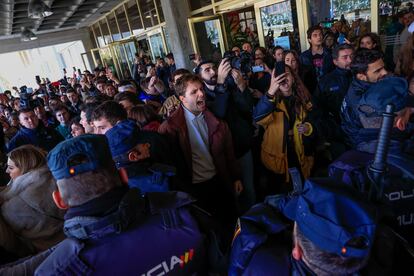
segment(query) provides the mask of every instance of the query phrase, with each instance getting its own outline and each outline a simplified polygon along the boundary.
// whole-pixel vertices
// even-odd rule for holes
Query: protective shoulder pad
[[[233,240],[230,258],[229,275],[240,275],[246,268],[249,264],[253,256],[260,246],[266,243],[269,235],[281,233],[288,227],[288,223],[283,220],[283,215],[276,211],[274,208],[267,204],[257,204],[250,209],[246,214],[239,218]]]

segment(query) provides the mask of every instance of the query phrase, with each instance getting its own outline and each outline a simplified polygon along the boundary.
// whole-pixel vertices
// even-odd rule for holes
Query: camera
[[[30,92],[30,90],[33,92],[31,88],[28,89],[26,86],[22,86],[21,88],[20,86],[20,95],[19,93],[20,100],[19,104],[21,109],[32,109],[40,105],[39,100],[37,99],[34,100],[30,97],[32,96]]]
[[[234,51],[226,51],[223,56],[223,59],[227,58],[232,68],[241,71],[241,72],[244,76],[251,72],[251,64],[252,58],[251,54],[245,51],[242,51],[238,57]]]

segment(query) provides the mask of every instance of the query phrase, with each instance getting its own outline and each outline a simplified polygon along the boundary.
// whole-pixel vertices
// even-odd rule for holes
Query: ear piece
[[[60,192],[57,190],[56,190],[52,193],[52,197],[56,205],[59,209],[65,210],[69,208],[69,206],[64,201],[61,196]]]

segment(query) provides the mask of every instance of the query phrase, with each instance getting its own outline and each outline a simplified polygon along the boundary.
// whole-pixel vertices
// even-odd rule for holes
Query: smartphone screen
[[[256,66],[252,66],[252,71],[253,73],[264,72],[264,66],[260,65]]]

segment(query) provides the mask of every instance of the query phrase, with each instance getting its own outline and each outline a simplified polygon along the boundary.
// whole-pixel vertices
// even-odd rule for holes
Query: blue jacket
[[[341,110],[342,129],[346,135],[345,139],[349,145],[354,148],[361,142],[365,139],[362,137],[360,132],[363,128],[359,118],[358,105],[360,101],[362,96],[369,88],[373,84],[368,82],[360,80],[354,79],[351,83],[347,93],[342,103]],[[373,136],[375,138],[370,140],[376,139],[378,133],[375,129],[371,134],[367,128],[365,135]]]
[[[319,107],[322,108],[325,114],[332,117],[340,125],[340,111],[342,103],[344,98],[347,93],[349,87],[352,80],[352,73],[348,70],[342,69],[337,67],[331,72],[322,77],[319,82],[318,89],[316,92],[315,97]]]
[[[170,177],[175,176],[175,169],[174,167],[162,164],[152,164],[148,163],[136,162],[128,165],[124,168],[127,174],[128,178],[128,186],[131,188],[138,188],[142,194],[149,192],[166,192],[170,190]]]
[[[197,223],[190,213],[188,206],[194,201],[186,194],[179,192],[147,194],[145,198],[140,196],[138,191],[134,189],[127,191],[123,187],[111,191],[78,207],[70,208],[65,217],[64,231],[68,238],[61,242],[54,251],[37,269],[35,275],[158,275],[163,273],[170,275],[188,275],[200,273],[206,271],[205,260],[204,236],[200,233]]]
[[[312,276],[316,275],[302,260],[298,261],[291,257],[292,245],[291,221],[284,217],[280,211],[282,207],[285,203],[284,196],[276,195],[267,198],[265,203],[255,205],[244,215],[239,219],[231,249],[228,274],[231,276],[242,275],[275,275]],[[373,249],[371,251],[370,259],[367,264],[362,270],[352,274],[353,276],[362,275],[398,275],[408,270],[411,263],[404,258],[404,262],[399,262],[397,255],[400,249],[387,228],[378,227]],[[398,267],[399,264],[402,268]]]
[[[9,142],[7,146],[7,151],[9,152],[14,149],[18,147],[23,145],[30,144],[41,148],[47,151],[49,151],[55,147],[59,143],[65,139],[54,129],[46,127],[44,127],[42,122],[39,122],[39,126],[35,129],[29,129],[22,126],[17,133]]]
[[[388,210],[392,210],[389,220],[392,224],[395,231],[405,238],[413,247],[414,243],[414,226],[412,218],[414,211],[413,182],[414,182],[414,158],[407,155],[400,151],[398,142],[392,141],[388,151],[387,164],[387,170],[383,180],[383,194],[382,199]],[[372,147],[366,152],[352,150],[345,153],[329,166],[329,175],[335,178],[338,182],[342,182],[353,187],[362,192],[369,191],[370,180],[367,175],[367,167],[373,162],[376,148],[376,143],[372,143]]]

